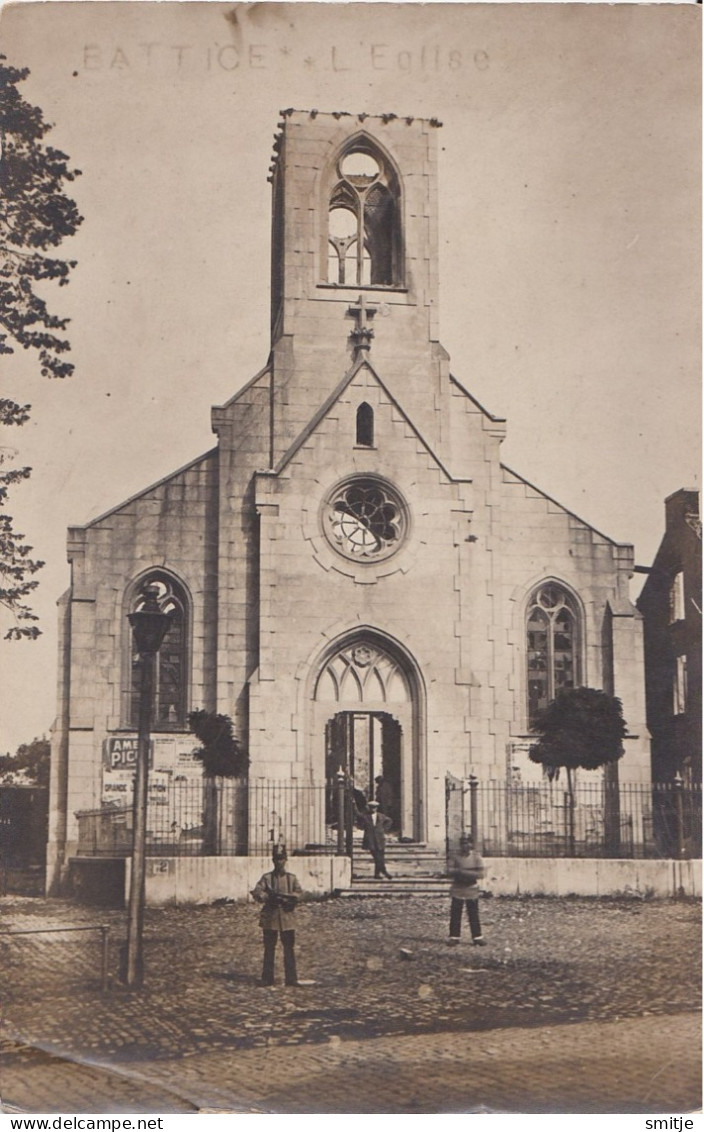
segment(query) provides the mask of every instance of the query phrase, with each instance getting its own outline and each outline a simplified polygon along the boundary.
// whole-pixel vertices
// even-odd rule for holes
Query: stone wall
[[[68,553],[73,571],[67,611],[63,616],[60,667],[64,676],[60,690],[60,709],[52,747],[57,777],[52,792],[52,811],[59,796],[65,820],[67,855],[72,851],[76,836],[75,811],[100,806],[103,742],[109,734],[128,728],[126,694],[132,680],[127,596],[142,574],[157,567],[168,572],[183,586],[190,601],[189,640],[190,706],[214,707],[217,543],[218,454],[210,453],[85,527],[70,529]],[[58,815],[52,817],[53,841],[57,841],[59,822]]]
[[[211,857],[153,858],[147,859],[146,892],[146,904],[188,903],[205,904],[220,900],[246,900],[261,876],[272,869],[271,857]],[[351,863],[348,857],[324,856],[293,858],[289,868],[297,877],[305,893],[320,896],[348,887],[351,881]],[[125,901],[129,893],[131,860],[126,860]]]
[[[701,860],[640,860],[487,858],[484,889],[495,896],[627,896],[643,898],[702,897]],[[261,876],[271,869],[270,857],[208,857],[153,859],[147,861],[146,898],[147,904],[186,903],[203,904],[225,899],[245,900]],[[319,896],[348,888],[351,882],[351,863],[348,857],[296,857],[289,863],[306,893]],[[126,863],[125,900],[129,891],[130,859]]]
[[[497,896],[527,895],[542,896],[629,896],[666,898],[684,896],[702,898],[702,862],[698,860],[648,860],[485,858],[486,874],[483,885],[486,890]]]

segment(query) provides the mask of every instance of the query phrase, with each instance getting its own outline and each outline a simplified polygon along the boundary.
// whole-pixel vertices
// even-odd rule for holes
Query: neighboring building
[[[437,130],[436,121],[290,111],[280,123],[273,176],[271,355],[266,367],[212,416],[216,448],[70,535],[71,588],[62,600],[60,710],[54,745],[50,856],[56,872],[76,849],[76,811],[129,795],[136,720],[135,666],[127,615],[139,605],[144,584],[153,582],[174,619],[159,661],[154,779],[196,776],[185,714],[196,706],[229,714],[250,752],[252,779],[323,784],[342,764],[366,790],[381,771],[394,788],[401,835],[439,845],[445,841],[445,772],[488,780],[536,773],[525,752],[530,719],[561,688],[585,684],[620,696],[631,735],[619,770],[622,781],[649,782],[650,757],[645,715],[641,620],[628,595],[633,549],[604,536],[500,462],[505,423],[484,409],[449,371],[448,356],[438,341]]]
[[[665,507],[665,533],[637,603],[644,619],[647,723],[652,737],[652,771],[655,782],[670,782],[678,771],[687,785],[701,783],[702,769],[701,632],[702,544],[699,491],[691,489],[681,489],[666,499]]]
[[[8,892],[36,895],[44,889],[49,797],[47,787],[34,784],[0,783],[0,895]]]

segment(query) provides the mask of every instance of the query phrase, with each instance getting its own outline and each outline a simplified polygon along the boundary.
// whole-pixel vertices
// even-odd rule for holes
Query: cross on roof
[[[371,325],[367,325],[367,321],[371,322],[377,311],[377,307],[367,305],[361,293],[356,303],[348,307],[346,314],[355,318],[356,325],[350,334],[355,351],[369,350],[374,333]]]

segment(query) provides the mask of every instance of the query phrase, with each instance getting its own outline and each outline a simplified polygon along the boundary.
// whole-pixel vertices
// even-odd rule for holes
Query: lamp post
[[[337,856],[344,856],[346,853],[346,809],[345,800],[346,774],[341,765],[336,775],[337,791]]]
[[[685,854],[684,820],[683,807],[683,793],[684,779],[678,769],[673,778],[675,805],[676,831],[677,845],[677,854],[678,858],[683,858]]]
[[[470,822],[474,848],[480,850],[479,841],[477,799],[478,779],[474,774],[470,774],[469,779],[470,801]]]
[[[162,644],[170,623],[171,615],[160,610],[158,603],[158,587],[152,585],[145,588],[144,601],[139,610],[127,616],[133,631],[136,649],[141,659],[140,702],[139,706],[137,762],[134,787],[133,810],[133,841],[128,913],[126,976],[125,981],[128,987],[140,987],[143,981],[143,928],[145,893],[145,855],[148,783],[148,761],[151,725],[153,712],[155,658]]]

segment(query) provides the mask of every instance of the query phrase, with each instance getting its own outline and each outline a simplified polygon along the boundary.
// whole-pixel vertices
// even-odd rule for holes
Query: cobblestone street
[[[145,989],[128,993],[117,980],[119,949],[125,930],[125,913],[86,908],[69,902],[3,898],[2,931],[106,923],[111,929],[110,990],[101,995],[99,933],[0,936],[0,955],[5,1049],[2,1082],[3,1101],[29,1111],[194,1111],[205,1108],[311,1112],[430,1112],[475,1110],[600,1112],[685,1111],[700,1106],[700,907],[698,903],[567,899],[487,899],[481,903],[487,948],[447,947],[447,901],[415,897],[406,899],[334,900],[303,904],[298,913],[297,946],[300,978],[316,980],[312,986],[259,988],[261,946],[255,908],[244,905],[147,909]],[[393,1065],[394,1087],[383,1067]],[[662,1069],[676,1058],[677,1073]],[[471,1076],[460,1071],[471,1060]]]

